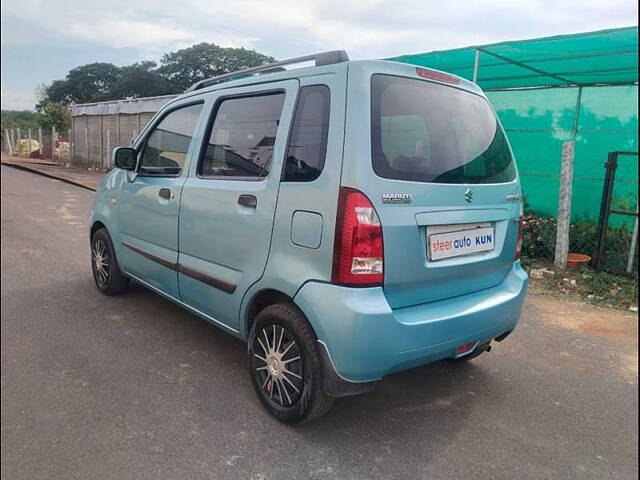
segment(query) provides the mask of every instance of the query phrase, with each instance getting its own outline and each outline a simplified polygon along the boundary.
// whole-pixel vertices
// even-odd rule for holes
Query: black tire
[[[292,303],[279,303],[267,307],[259,312],[252,327],[248,343],[248,350],[250,374],[254,388],[263,405],[274,418],[286,424],[294,424],[311,421],[325,414],[333,404],[334,398],[326,394],[323,389],[322,366],[319,347],[316,336],[303,313]]]
[[[99,228],[93,235],[91,239],[91,262],[94,281],[97,288],[100,292],[106,295],[112,295],[119,294],[127,290],[129,285],[129,279],[123,275],[118,263],[112,241],[109,234],[105,228]]]
[[[483,353],[490,350],[490,342],[486,342],[486,343],[478,345],[474,351],[470,354],[457,358],[449,359],[452,361],[461,363],[469,361],[475,359]]]

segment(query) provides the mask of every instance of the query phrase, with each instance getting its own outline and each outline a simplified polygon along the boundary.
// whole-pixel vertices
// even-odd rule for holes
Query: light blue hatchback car
[[[248,343],[249,372],[260,401],[276,419],[288,423],[307,421],[327,412],[336,397],[370,391],[385,375],[443,359],[467,360],[489,350],[492,340],[501,341],[517,326],[528,282],[519,262],[522,202],[518,173],[507,138],[482,90],[465,79],[434,70],[389,61],[350,61],[342,50],[279,62],[202,81],[165,106],[150,122],[130,147],[114,150],[115,166],[100,184],[91,219],[91,251],[93,275],[98,289],[107,295],[125,291],[131,278]]]

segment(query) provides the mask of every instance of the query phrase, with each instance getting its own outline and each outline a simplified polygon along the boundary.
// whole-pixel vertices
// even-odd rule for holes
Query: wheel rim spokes
[[[94,244],[92,250],[92,261],[96,273],[96,277],[100,285],[105,285],[109,282],[110,264],[109,253],[106,244],[101,240],[97,240]]]
[[[254,342],[255,375],[257,376],[262,389],[271,401],[283,407],[289,407],[296,403],[301,395],[304,378],[303,365],[300,349],[292,335],[279,325],[272,324],[263,328]],[[255,353],[261,349],[264,356],[259,353]]]

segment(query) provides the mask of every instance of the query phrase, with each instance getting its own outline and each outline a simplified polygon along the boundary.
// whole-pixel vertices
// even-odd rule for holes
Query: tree
[[[142,61],[121,68],[118,79],[114,84],[109,94],[110,98],[134,98],[154,96],[169,94],[174,92],[170,83],[167,79],[160,75],[156,68],[157,66],[156,62],[150,61]]]
[[[120,68],[110,63],[93,63],[74,68],[69,72],[64,80],[55,80],[46,90],[46,100],[53,102],[66,103],[82,103],[93,102],[111,99],[113,87],[120,78]]]
[[[275,58],[242,48],[224,48],[214,44],[200,43],[187,48],[165,54],[162,58],[160,68],[154,61],[143,61],[122,67],[107,63],[95,63],[79,66],[69,71],[64,79],[54,81],[44,89],[41,102],[43,106],[49,103],[58,103],[63,105],[162,95],[182,92],[199,80],[229,72],[272,62]]]
[[[36,120],[39,126],[45,129],[50,129],[54,126],[58,132],[64,132],[71,128],[71,122],[70,111],[68,107],[60,103],[50,102],[45,102],[37,105],[36,108],[37,111]]]
[[[175,92],[182,92],[198,81],[214,76],[275,61],[273,57],[267,56],[252,50],[241,48],[224,48],[217,45],[203,42],[190,47],[166,54],[162,57],[159,71],[171,84]]]

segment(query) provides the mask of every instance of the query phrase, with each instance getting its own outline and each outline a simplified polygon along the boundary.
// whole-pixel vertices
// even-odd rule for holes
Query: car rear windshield
[[[514,164],[506,138],[488,102],[480,96],[456,88],[420,80],[386,75],[373,75],[372,80],[372,149],[374,170],[379,176],[393,179],[439,183],[501,183],[513,181],[516,175]]]

